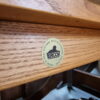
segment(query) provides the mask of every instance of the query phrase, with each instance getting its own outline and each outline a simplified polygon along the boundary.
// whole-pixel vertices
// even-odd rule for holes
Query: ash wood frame
[[[21,85],[25,83],[40,79],[45,77],[53,75],[67,70],[72,69],[91,62],[95,61],[100,59],[100,30],[93,29],[77,28],[60,26],[46,25],[40,24],[36,24],[17,22],[1,21],[0,24],[0,90],[2,90],[16,86]],[[58,67],[54,68],[47,67],[43,62],[41,54],[42,50],[42,47],[48,38],[58,38],[62,43],[63,44],[65,53],[64,54],[64,58],[60,65]]]

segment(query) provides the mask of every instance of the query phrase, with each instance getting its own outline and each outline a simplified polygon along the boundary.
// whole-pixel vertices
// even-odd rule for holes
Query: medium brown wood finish
[[[94,89],[94,90],[99,92],[100,94],[100,85],[99,87],[100,83],[100,77],[95,75],[90,74],[92,73],[85,72],[80,70],[74,69],[73,76],[74,74],[73,78],[74,80],[73,81],[76,86],[85,86],[83,87],[87,86],[86,87]],[[99,96],[100,96],[100,95],[99,94]]]
[[[89,62],[95,61],[100,59],[100,30],[85,29],[77,28],[66,27],[56,26],[47,25],[37,24],[22,23],[14,22],[9,22],[1,21],[0,24],[0,90],[1,90],[19,85],[35,80],[37,80],[41,78],[56,74],[70,69],[75,68],[84,64],[91,63]],[[59,66],[55,68],[51,68],[46,66],[43,62],[42,55],[42,48],[44,44],[48,38],[56,38],[60,40],[64,47],[64,56],[63,60]]]
[[[0,19],[11,20],[21,21],[28,22],[40,23],[51,24],[59,25],[74,26],[81,27],[96,28],[100,29],[100,1],[98,0],[0,0]]]
[[[11,89],[6,89],[6,90],[1,92],[1,99],[0,100],[17,100],[15,99],[22,97],[20,96],[24,96],[23,95],[24,90],[20,87],[22,86],[17,86],[19,87],[9,88]]]

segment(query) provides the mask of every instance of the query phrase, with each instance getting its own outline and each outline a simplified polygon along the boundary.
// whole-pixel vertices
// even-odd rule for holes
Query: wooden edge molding
[[[80,27],[91,28],[100,29],[100,23],[99,21],[87,20],[83,18],[83,19],[81,18],[69,16],[61,14],[60,14],[49,12],[38,10],[33,9],[29,8],[22,7],[18,6],[8,5],[10,4],[5,4],[1,3],[0,6],[0,20],[18,21],[26,22],[37,23],[47,24],[58,25],[69,26]]]

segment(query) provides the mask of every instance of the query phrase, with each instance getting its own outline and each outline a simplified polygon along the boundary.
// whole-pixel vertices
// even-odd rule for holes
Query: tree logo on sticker
[[[60,41],[61,40],[59,40],[55,38],[51,38],[47,40],[44,45],[42,49],[42,57],[45,64],[50,67],[54,67],[58,66],[61,62],[63,58],[64,54],[64,50],[62,45]]]

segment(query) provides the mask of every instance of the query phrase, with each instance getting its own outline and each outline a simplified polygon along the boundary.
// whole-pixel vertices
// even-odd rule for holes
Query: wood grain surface
[[[55,26],[51,25],[35,24],[24,23],[16,22],[9,22],[1,21],[0,24],[0,90],[1,90],[19,85],[35,80],[59,73],[70,69],[75,68],[88,63],[95,61],[100,59],[100,30],[85,29],[68,27]],[[44,44],[48,38],[55,38],[59,39],[62,43],[64,47],[64,56],[63,60],[59,66],[55,68],[51,68],[46,66],[43,62],[42,57],[42,48]]]
[[[85,86],[89,88],[90,87],[91,89],[95,89],[93,90],[97,92],[100,94],[100,85],[99,87],[100,81],[100,76],[99,76],[92,74],[91,74],[87,72],[75,69],[73,72],[74,78],[73,76],[73,81],[76,86],[84,86],[85,88]],[[96,84],[95,85],[95,83],[96,83]],[[100,98],[100,95],[99,96]]]
[[[0,0],[0,19],[11,20],[21,21],[28,22],[42,23],[49,24],[61,25],[72,26],[85,27],[92,28],[96,28],[100,29],[100,0]]]

